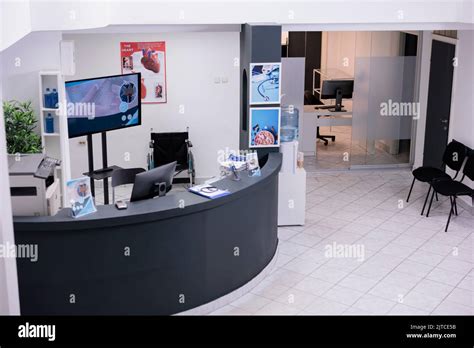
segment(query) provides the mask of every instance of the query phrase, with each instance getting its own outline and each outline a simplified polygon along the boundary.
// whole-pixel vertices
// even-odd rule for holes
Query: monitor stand
[[[103,168],[98,170],[94,170],[93,147],[92,134],[87,135],[88,153],[88,161],[89,173],[100,174],[108,172],[114,169],[108,167],[107,152],[107,141],[106,132],[101,132],[102,152],[102,162]],[[108,177],[103,178],[104,196],[104,203],[105,205],[109,204],[109,192]],[[94,180],[91,180],[91,192],[93,197],[95,198],[95,189]]]
[[[336,91],[336,97],[335,106],[333,109],[329,109],[329,111],[334,112],[344,112],[347,110],[342,109],[343,105],[342,104],[342,89],[338,88]]]
[[[344,107],[342,104],[343,97],[342,99],[342,91],[339,87],[336,91],[336,97],[335,104],[333,105],[325,105],[321,106],[319,105],[314,108],[317,110],[327,110],[331,112],[346,112],[346,110],[342,108]]]

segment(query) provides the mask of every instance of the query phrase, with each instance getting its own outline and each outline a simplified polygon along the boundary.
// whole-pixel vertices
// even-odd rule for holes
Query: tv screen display
[[[71,81],[66,82],[66,93],[69,137],[71,138],[101,132],[140,125],[141,123],[141,78],[140,73],[132,73],[134,74],[118,75]]]

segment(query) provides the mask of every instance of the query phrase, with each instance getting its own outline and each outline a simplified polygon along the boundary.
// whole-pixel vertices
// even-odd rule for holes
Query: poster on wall
[[[278,147],[280,143],[280,107],[262,107],[260,108],[250,108],[250,128],[249,137],[250,135],[249,144],[250,147]]]
[[[250,84],[250,104],[256,105],[261,104],[279,104],[281,97],[281,88],[280,77],[281,63],[251,63],[250,66],[251,75]]]
[[[122,74],[137,72],[141,72],[141,95],[142,103],[154,104],[155,103],[166,103],[167,99],[166,80],[166,55],[165,42],[120,42],[121,60],[121,64]]]

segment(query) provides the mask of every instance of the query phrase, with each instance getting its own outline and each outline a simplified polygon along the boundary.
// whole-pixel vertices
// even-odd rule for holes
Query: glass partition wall
[[[420,110],[419,103],[415,100],[416,56],[396,56],[394,57],[360,57],[355,60],[352,126],[352,135],[350,159],[351,168],[372,166],[377,167],[400,166],[408,166],[410,161],[410,148],[413,120],[419,117]]]

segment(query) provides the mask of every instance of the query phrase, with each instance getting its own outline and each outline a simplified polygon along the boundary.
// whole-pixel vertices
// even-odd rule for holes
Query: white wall
[[[186,0],[164,0],[160,1],[138,0],[109,1],[103,0],[86,1],[76,0],[64,0],[60,2],[56,0],[23,0],[29,11],[22,11],[22,6],[17,6],[6,15],[11,19],[21,18],[34,31],[78,29],[100,27],[116,24],[209,24],[266,23],[298,24],[317,23],[331,24],[344,23],[358,24],[365,23],[388,23],[392,24],[425,23],[439,27],[444,24],[451,25],[472,22],[472,17],[468,12],[471,0],[406,0],[390,1],[356,0],[336,1],[326,0],[298,1],[292,0],[270,2],[261,0],[192,1]],[[4,41],[7,45],[18,40],[22,31],[9,30],[6,23]],[[0,46],[1,50],[8,46]]]
[[[62,33],[56,32],[44,32],[42,33],[31,33],[12,45],[0,54],[0,101],[14,99],[22,101],[31,100],[35,111],[39,114],[38,72],[44,69],[59,69],[59,41]],[[0,198],[0,244],[14,243],[11,206],[5,136],[4,121],[0,103],[0,149]],[[15,258],[0,258],[0,315],[7,314],[20,314],[16,262]]]
[[[38,73],[42,70],[59,70],[60,66],[59,45],[61,38],[61,32],[35,32],[27,35],[21,40],[2,52],[3,60],[0,68],[2,69],[3,75],[1,82],[3,86],[3,99],[8,100],[13,99],[23,101],[31,100],[33,103],[33,107],[39,117],[39,82]]]
[[[338,69],[353,77],[354,75],[354,66],[356,47],[356,32],[323,32],[323,36],[326,36],[323,42],[326,42],[327,45],[322,47],[322,55],[326,56],[322,60],[327,64],[321,68],[332,69]]]
[[[455,69],[454,75],[452,104],[449,129],[449,140],[454,139],[463,143],[474,150],[474,64],[472,59],[474,52],[474,31],[458,31],[458,41],[456,53],[458,60],[458,65]],[[466,178],[465,181],[471,188],[474,188],[474,182]],[[468,204],[472,205],[472,200],[466,197],[463,197]]]
[[[6,150],[6,143],[4,123],[2,103],[0,103],[0,130],[0,198],[0,225],[0,245],[14,244],[14,237],[13,230],[9,183],[8,168]],[[16,264],[15,258],[0,258],[0,315],[9,315],[7,314],[17,315],[20,313]],[[0,100],[2,96],[2,86],[0,83]],[[4,56],[0,53],[0,65]],[[2,72],[0,69],[0,80],[2,80]]]
[[[330,69],[335,68],[340,70],[353,77],[354,76],[355,62],[357,57],[384,56],[397,56],[399,52],[400,31],[348,31],[346,32],[338,31],[323,32],[322,59],[322,68]]]
[[[29,1],[0,1],[0,51],[3,49],[8,47],[29,33],[32,29],[30,11],[30,5]]]
[[[189,125],[190,138],[194,146],[193,151],[196,163],[196,176],[201,179],[219,174],[217,162],[217,152],[226,148],[239,149],[239,67],[234,65],[234,58],[239,57],[239,32],[234,32],[196,32],[192,33],[124,34],[74,34],[64,35],[64,39],[75,41],[76,75],[69,80],[109,75],[120,74],[120,41],[166,41],[167,104],[142,104],[142,126],[108,132],[108,155],[109,163],[125,167],[146,167],[146,158],[151,127],[156,132],[185,131]],[[70,145],[72,177],[77,177],[87,170],[87,146],[79,144],[85,137],[71,139]],[[95,151],[95,168],[101,168],[100,143],[100,136],[96,135],[94,139]],[[228,83],[215,83],[215,77],[228,78]],[[184,106],[184,114],[179,113],[180,104]]]

